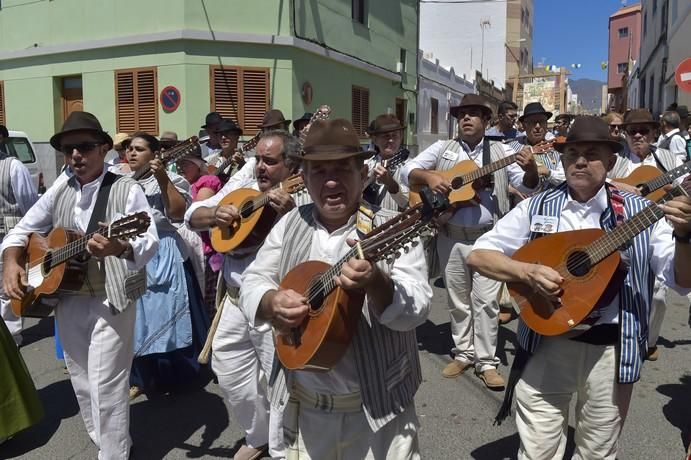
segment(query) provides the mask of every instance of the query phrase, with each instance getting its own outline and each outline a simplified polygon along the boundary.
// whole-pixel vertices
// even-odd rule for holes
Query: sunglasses
[[[617,130],[619,130],[623,127],[620,125],[614,124],[610,124],[612,125],[609,125],[609,129],[612,131]]]
[[[648,135],[650,132],[650,128],[646,126],[642,126],[640,127],[630,127],[626,129],[626,132],[631,136],[635,136],[636,134],[640,134],[644,136]]]
[[[66,155],[71,155],[76,148],[81,154],[87,153],[91,151],[98,146],[103,144],[99,142],[83,142],[76,144],[69,144],[61,145],[61,151]]]

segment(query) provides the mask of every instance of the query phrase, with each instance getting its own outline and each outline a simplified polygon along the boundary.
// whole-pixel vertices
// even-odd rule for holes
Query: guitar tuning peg
[[[408,246],[404,246],[403,249],[404,253],[407,254],[408,254],[410,250]]]
[[[418,240],[415,240],[411,241],[411,244],[413,248],[418,246],[419,245],[419,241]]]

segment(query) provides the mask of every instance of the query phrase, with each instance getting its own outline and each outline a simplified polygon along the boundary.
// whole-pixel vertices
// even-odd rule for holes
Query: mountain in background
[[[569,85],[572,92],[577,94],[580,102],[585,110],[594,114],[600,114],[602,98],[602,87],[605,83],[599,80],[585,79],[569,80]]]

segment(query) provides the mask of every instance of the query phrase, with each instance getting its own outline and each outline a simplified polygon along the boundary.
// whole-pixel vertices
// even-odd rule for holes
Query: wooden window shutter
[[[143,131],[153,135],[159,135],[158,118],[157,79],[156,68],[144,68],[116,71],[115,75],[116,81],[116,128],[117,132],[133,133],[139,131]]]
[[[261,122],[264,115],[269,108],[270,94],[270,73],[268,68],[231,67],[223,66],[211,66],[210,71],[211,93],[211,110],[219,113],[222,117],[232,119],[240,125],[245,135],[255,135],[258,131],[257,127]]]
[[[352,108],[351,113],[351,121],[359,136],[362,138],[367,136],[366,130],[369,122],[369,90],[366,88],[352,86],[351,99]]]
[[[4,88],[4,82],[0,80],[0,125],[6,125],[5,109]]]

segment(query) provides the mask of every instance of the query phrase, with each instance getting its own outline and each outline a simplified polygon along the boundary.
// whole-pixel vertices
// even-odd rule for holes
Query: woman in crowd
[[[176,224],[181,222],[190,200],[188,183],[182,177],[167,171],[157,156],[160,148],[158,139],[148,134],[138,133],[133,136],[126,155],[134,176],[142,186],[152,209],[160,240],[159,251],[147,265],[147,291],[137,302],[137,316],[135,327],[134,359],[132,368],[130,397],[134,398],[142,393],[152,394],[168,392],[176,386],[192,380],[198,375],[199,367],[196,358],[204,343],[209,320],[203,305],[201,293],[189,262],[184,261],[182,240],[178,234]]]

